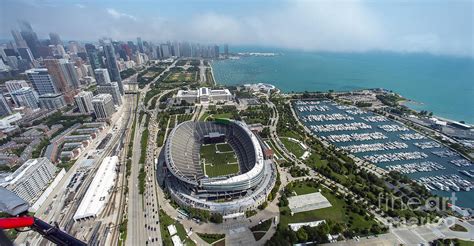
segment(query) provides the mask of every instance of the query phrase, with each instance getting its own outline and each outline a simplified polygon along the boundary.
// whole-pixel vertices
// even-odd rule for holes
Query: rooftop
[[[45,161],[49,161],[49,160],[43,157],[42,158],[32,159],[27,160],[25,163],[9,176],[5,177],[4,181],[7,183],[15,183],[17,182],[23,177],[29,173],[30,169],[36,166],[41,164]]]
[[[314,192],[316,193],[312,193],[290,197],[288,198],[289,204],[289,209],[290,207],[292,213],[295,213],[309,211],[324,208],[330,207],[332,206],[330,202],[319,192]]]
[[[100,213],[104,207],[107,201],[107,197],[109,193],[111,188],[114,186],[114,182],[116,174],[115,169],[118,162],[118,156],[113,156],[111,157],[106,157],[101,164],[97,171],[97,172],[81,202],[73,218],[75,220],[92,217],[96,217]]]

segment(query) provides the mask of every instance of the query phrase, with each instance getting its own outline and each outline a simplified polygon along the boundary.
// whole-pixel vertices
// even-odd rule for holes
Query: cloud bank
[[[120,40],[134,40],[139,36],[146,40],[156,41],[177,40],[186,40],[207,43],[221,43],[270,46],[308,50],[346,52],[361,52],[375,50],[402,52],[427,52],[431,53],[474,57],[474,17],[470,10],[473,6],[473,1],[454,1],[450,3],[433,1],[429,3],[422,0],[414,4],[407,2],[380,2],[349,0],[331,1],[327,0],[313,1],[284,1],[274,5],[270,1],[266,7],[233,13],[219,11],[212,8],[197,8],[186,15],[177,17],[180,8],[177,3],[176,13],[162,13],[159,3],[146,2],[153,11],[146,12],[109,3],[97,4],[93,2],[69,3],[49,1],[30,1],[0,0],[4,6],[0,12],[0,37],[10,37],[9,29],[16,27],[16,20],[23,19],[30,21],[40,37],[45,37],[50,32],[58,32],[64,39],[87,40],[95,40],[102,37],[109,37]],[[227,4],[237,5],[240,3],[231,1]]]

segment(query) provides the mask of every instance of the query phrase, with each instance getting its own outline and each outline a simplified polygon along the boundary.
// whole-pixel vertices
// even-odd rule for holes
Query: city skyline
[[[321,244],[350,245],[471,245],[474,241],[474,110],[474,35],[474,0],[224,0],[0,0],[0,201],[0,245],[176,245],[260,245],[271,246]]]
[[[11,39],[10,29],[18,28],[17,19],[24,19],[32,23],[40,39],[44,39],[51,32],[57,33],[65,40],[75,40],[88,41],[106,37],[118,40],[135,40],[137,36],[149,41],[164,41],[168,40],[191,41],[209,44],[254,45],[315,51],[356,52],[374,51],[415,52],[472,57],[474,53],[472,46],[472,1],[462,1],[450,2],[432,1],[428,4],[424,1],[403,2],[339,1],[330,4],[326,1],[278,1],[270,5],[268,1],[220,3],[216,1],[181,1],[179,12],[172,3],[166,1],[157,3],[146,1],[133,2],[129,1],[113,2],[109,1],[89,2],[34,1],[30,0],[18,1],[2,0],[6,9],[15,10],[2,13],[2,20],[6,29],[0,31],[0,39]],[[56,26],[53,31],[48,28],[52,25]]]

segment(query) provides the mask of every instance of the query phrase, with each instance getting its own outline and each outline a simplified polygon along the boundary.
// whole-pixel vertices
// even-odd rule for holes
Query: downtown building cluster
[[[169,58],[194,57],[216,59],[229,56],[228,45],[223,45],[222,51],[218,45],[204,45],[186,42],[166,42],[157,44],[145,41],[138,37],[136,41],[120,42],[107,39],[102,39],[95,43],[82,43],[75,41],[64,42],[57,33],[50,33],[49,38],[40,40],[30,24],[25,21],[19,21],[19,30],[10,30],[13,38],[9,43],[0,44],[0,79],[7,80],[0,94],[0,116],[5,116],[18,112],[25,114],[40,110],[53,110],[60,109],[68,105],[75,105],[84,114],[94,113],[87,106],[76,104],[91,99],[78,94],[96,83],[98,94],[108,94],[112,96],[114,105],[120,105],[122,101],[121,97],[125,91],[120,72],[129,69],[144,65],[150,60],[165,60]]]
[[[76,106],[80,114],[91,114],[95,113],[94,107],[89,106],[95,101],[97,105],[111,100],[102,100],[107,97],[99,94],[108,94],[112,99],[112,105],[102,105],[95,107],[102,109],[106,108],[111,110],[100,111],[107,113],[94,114],[98,120],[107,120],[115,110],[114,105],[118,106],[122,104],[122,96],[124,92],[120,71],[130,67],[134,67],[137,63],[128,58],[127,61],[117,58],[120,52],[116,51],[113,43],[109,40],[100,40],[99,45],[89,44],[82,45],[72,40],[66,44],[61,40],[58,34],[50,33],[49,39],[40,41],[28,22],[20,21],[20,31],[12,30],[13,41],[5,45],[0,46],[0,78],[6,80],[0,96],[0,116],[7,116],[13,114],[28,115],[39,111],[45,113],[53,110],[62,109],[69,105]],[[138,59],[140,64],[148,60],[144,54],[135,54],[143,59]],[[87,88],[97,85],[95,94],[87,93]],[[84,93],[88,95],[84,97]]]
[[[218,45],[203,45],[184,42],[166,42],[156,44],[138,39],[134,42],[119,42],[104,38],[95,43],[86,43],[74,41],[63,41],[58,34],[50,32],[47,39],[40,39],[30,24],[24,21],[19,21],[19,30],[11,30],[13,39],[6,43],[0,44],[0,79],[5,82],[0,85],[0,138],[3,142],[0,146],[0,165],[5,171],[0,172],[0,185],[14,192],[22,198],[31,203],[39,202],[54,178],[60,178],[61,171],[55,165],[78,157],[104,127],[121,103],[126,89],[122,81],[121,71],[132,69],[137,71],[147,65],[149,60],[162,60],[175,59],[181,57],[194,57],[216,59],[229,56],[226,44],[222,53]],[[90,116],[98,122],[77,123],[64,128],[59,121],[52,125],[44,124],[41,120],[57,112],[71,116]],[[48,140],[48,144],[41,148],[39,156],[32,153],[42,145],[44,140]],[[13,172],[15,167],[21,167]]]

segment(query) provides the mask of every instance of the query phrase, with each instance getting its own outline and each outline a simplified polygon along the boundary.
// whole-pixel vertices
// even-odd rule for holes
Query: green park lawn
[[[294,154],[297,158],[301,157],[304,153],[305,152],[301,146],[299,144],[292,141],[287,138],[280,138],[280,139],[285,146],[287,150]]]
[[[164,81],[165,82],[172,82],[190,82],[194,81],[196,73],[197,72],[187,72],[181,71],[179,72],[174,72],[168,75]]]
[[[161,234],[163,238],[163,244],[166,245],[173,245],[172,241],[167,228],[169,225],[174,224],[176,228],[177,232],[177,234],[183,242],[187,245],[196,245],[193,241],[188,238],[185,230],[182,224],[177,221],[174,220],[162,210],[159,211],[160,223],[161,221],[160,226]]]
[[[280,211],[285,211],[280,218],[282,225],[286,226],[291,223],[307,222],[321,220],[330,220],[341,223],[347,224],[352,216],[352,223],[350,223],[350,229],[357,229],[361,230],[366,228],[370,229],[372,225],[377,223],[373,220],[366,220],[365,217],[355,213],[346,208],[349,206],[344,200],[339,198],[327,189],[325,188],[317,188],[310,186],[303,182],[300,182],[291,189],[298,195],[302,195],[310,193],[317,192],[321,189],[321,193],[328,199],[332,206],[327,208],[297,213],[292,216],[289,207],[284,207],[280,208]]]

